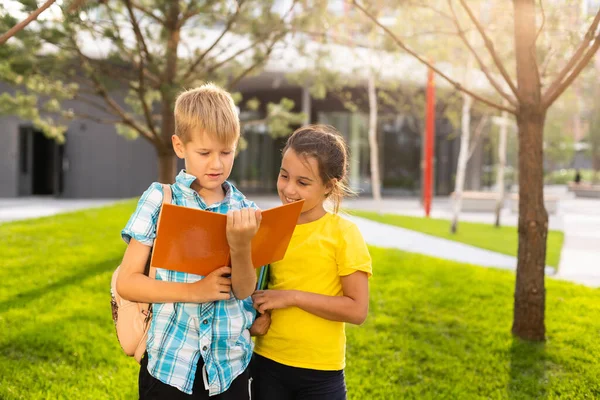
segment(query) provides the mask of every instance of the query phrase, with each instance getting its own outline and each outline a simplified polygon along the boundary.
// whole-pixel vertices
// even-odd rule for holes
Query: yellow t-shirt
[[[342,286],[340,277],[349,275],[357,271],[366,271],[370,277],[372,271],[371,260],[365,241],[355,224],[337,215],[328,213],[320,219],[306,224],[297,225],[284,259],[271,265],[268,289],[279,290],[297,290],[333,296],[343,296]],[[327,320],[295,307],[273,310],[271,314],[272,321],[266,336],[256,337],[255,352],[274,361],[290,366],[319,370],[342,370],[345,365],[345,336],[344,323]]]

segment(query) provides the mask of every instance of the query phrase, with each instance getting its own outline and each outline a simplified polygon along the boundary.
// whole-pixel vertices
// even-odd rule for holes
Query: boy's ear
[[[180,138],[176,135],[172,135],[172,145],[175,152],[178,158],[183,159],[184,159],[184,145]]]

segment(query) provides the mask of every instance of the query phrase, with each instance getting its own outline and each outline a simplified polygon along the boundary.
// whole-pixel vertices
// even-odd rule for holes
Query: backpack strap
[[[165,204],[165,203],[170,204],[172,201],[172,195],[171,186],[168,184],[162,184],[163,192],[163,197],[162,204]],[[152,249],[151,252],[147,262],[148,274],[149,278],[155,279],[156,273],[156,268],[152,267],[150,264],[152,256]],[[162,205],[161,206],[161,212],[162,210]]]

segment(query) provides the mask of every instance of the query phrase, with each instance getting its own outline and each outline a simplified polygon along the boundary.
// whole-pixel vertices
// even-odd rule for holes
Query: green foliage
[[[518,235],[517,228],[508,226],[497,228],[490,224],[467,222],[461,222],[459,231],[455,234],[450,233],[451,222],[448,220],[397,215],[393,214],[381,214],[374,212],[351,210],[350,214],[376,221],[420,232],[445,239],[459,242],[508,255],[517,256]],[[564,240],[564,232],[550,230],[548,233],[546,262],[548,266],[558,267],[561,252]]]
[[[64,100],[74,98],[90,106],[92,112],[75,110],[75,117],[116,124],[118,133],[130,138],[141,136],[151,140],[157,147],[170,145],[153,139],[154,134],[160,135],[165,119],[171,118],[176,95],[183,90],[210,81],[231,90],[243,78],[260,72],[272,54],[275,45],[284,40],[290,31],[309,17],[307,10],[298,3],[293,14],[289,8],[284,9],[274,0],[250,0],[238,3],[225,0],[209,2],[173,2],[161,0],[143,0],[134,3],[120,2],[87,2],[75,13],[63,12],[62,18],[40,22],[36,28],[23,33],[13,51],[0,64],[0,73],[8,69],[16,76],[8,83],[17,84],[19,78],[30,97],[13,100],[3,111],[34,119],[38,110],[57,111]],[[297,121],[298,117],[284,104],[268,108],[275,114],[266,116],[277,131],[285,127],[284,120]],[[33,121],[50,133],[48,125],[57,115],[45,115]],[[50,98],[46,108],[35,102],[33,96]],[[76,82],[79,86],[52,87],[49,83]],[[35,65],[42,53],[45,60],[41,68]],[[53,51],[42,50],[42,46],[52,44]],[[52,136],[61,137],[62,131],[54,130]],[[242,100],[238,92],[235,103]],[[3,46],[0,52],[6,55],[7,51]]]
[[[350,399],[465,399],[576,399],[599,398],[600,384],[597,378],[600,374],[600,345],[597,339],[600,322],[595,316],[600,310],[600,291],[547,278],[546,318],[547,342],[531,343],[521,341],[511,335],[514,298],[514,272],[468,266],[444,260],[386,249],[370,248],[375,272],[370,282],[370,304],[368,321],[361,327],[349,326],[346,331],[348,339],[346,376]]]
[[[545,184],[564,185],[574,181],[576,173],[576,169],[562,169],[560,170],[553,171],[545,175],[544,180]],[[590,183],[593,181],[593,177],[594,171],[585,169],[580,171],[582,178],[582,182],[586,183]]]
[[[471,266],[398,251],[370,247],[375,273],[370,282],[370,313],[362,327],[348,326],[346,377],[350,400],[377,399],[413,399],[596,398],[600,396],[600,346],[597,336],[600,329],[600,293],[596,290],[551,279],[547,280],[546,322],[548,339],[545,344],[531,344],[518,341],[511,336],[514,273]],[[122,258],[125,246],[119,234],[137,202],[129,201],[109,207],[39,219],[0,225],[0,251],[2,255],[0,310],[0,398],[7,400],[28,399],[137,399],[137,363],[121,353],[111,318],[109,289],[111,275]]]

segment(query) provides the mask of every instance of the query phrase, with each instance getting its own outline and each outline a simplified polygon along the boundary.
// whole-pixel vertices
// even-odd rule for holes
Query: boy
[[[256,273],[252,264],[250,243],[260,224],[260,211],[226,180],[231,172],[240,131],[236,108],[230,94],[211,83],[185,92],[177,98],[175,106],[175,133],[172,137],[173,147],[178,157],[185,160],[185,169],[177,175],[175,184],[171,185],[173,204],[227,214],[227,236],[231,251],[231,267],[224,266],[205,277],[176,271],[157,269],[155,281],[143,274],[156,234],[156,225],[163,195],[162,185],[154,182],[140,198],[137,208],[122,232],[123,239],[128,243],[117,284],[117,290],[125,300],[153,303],[153,317],[147,340],[147,353],[142,359],[139,377],[139,399],[157,398],[234,399],[248,399],[248,365],[253,351],[249,330],[255,316],[249,296],[253,293],[256,283]]]

